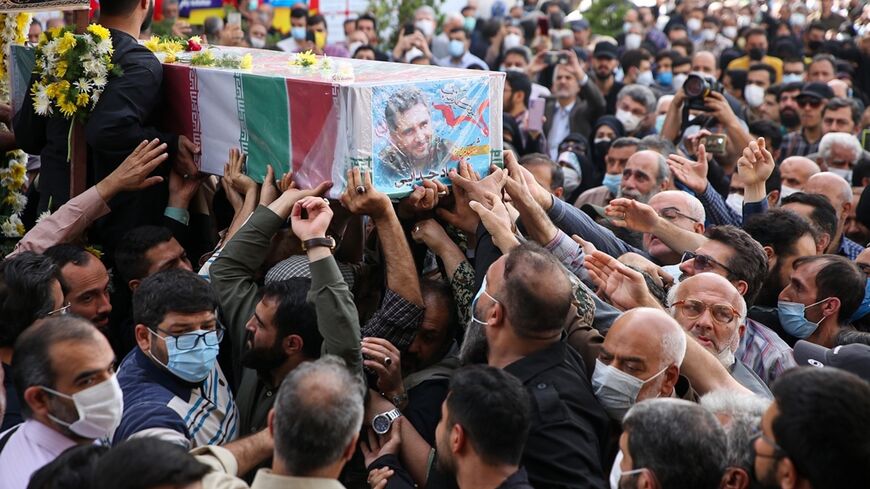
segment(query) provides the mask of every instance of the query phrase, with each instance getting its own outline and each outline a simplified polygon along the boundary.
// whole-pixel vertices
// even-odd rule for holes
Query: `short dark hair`
[[[421,292],[424,298],[429,297],[436,297],[442,301],[446,306],[446,312],[448,316],[448,321],[446,334],[442,352],[446,353],[460,329],[460,319],[458,307],[453,294],[453,290],[450,284],[447,280],[424,277],[420,279]]]
[[[59,271],[68,264],[72,264],[77,267],[84,266],[90,262],[90,260],[96,258],[81,246],[75,244],[65,243],[55,245],[45,250],[44,255],[50,258],[57,266]],[[62,273],[59,273],[59,278],[62,289],[65,294],[69,291],[70,287],[63,278]]]
[[[817,290],[816,301],[830,297],[836,297],[840,299],[841,305],[838,314],[838,319],[841,324],[845,324],[860,305],[864,297],[866,282],[865,276],[853,262],[842,256],[826,254],[828,255],[808,256],[799,258],[792,263],[794,269],[807,264],[823,262],[823,266],[814,277]]]
[[[815,54],[811,60],[810,65],[820,62],[827,62],[832,65],[832,70],[836,76],[837,68],[837,60],[833,55],[826,53]]]
[[[318,329],[316,310],[312,304],[308,302],[307,295],[311,285],[311,280],[307,278],[296,277],[284,280],[268,282],[262,289],[263,300],[276,301],[277,305],[274,321],[278,331],[278,338],[282,339],[292,334],[300,336],[303,341],[302,353],[309,359],[320,358],[323,339]]]
[[[721,225],[708,228],[704,234],[707,238],[724,244],[735,251],[726,265],[730,271],[727,277],[730,280],[744,280],[747,284],[747,290],[744,295],[748,308],[753,304],[760,291],[768,270],[768,262],[766,254],[760,244],[751,237],[747,231],[730,225]]]
[[[551,181],[550,190],[555,190],[564,185],[564,172],[560,166],[551,160],[545,155],[541,153],[533,153],[522,156],[518,162],[522,166],[526,166],[543,165],[548,166],[551,170]]]
[[[359,29],[359,28],[360,21],[371,21],[373,24],[375,30],[377,30],[377,21],[375,17],[371,14],[369,13],[365,13],[361,15],[356,19],[356,28]]]
[[[670,50],[664,50],[657,53],[654,58],[657,63],[666,58],[672,61],[680,55],[676,51]]]
[[[100,459],[96,467],[92,489],[113,489],[119,487],[130,489],[147,489],[160,486],[182,487],[200,481],[211,471],[210,467],[200,462],[179,445],[158,439],[145,437],[129,439],[114,447]],[[142,460],[148,463],[130,463],[131,460]]]
[[[672,48],[675,47],[680,46],[685,49],[688,56],[692,56],[694,53],[694,45],[692,41],[688,38],[683,38],[672,41],[671,44]],[[676,64],[676,60],[679,58],[674,58],[674,64]],[[676,54],[679,56],[679,53]]]
[[[425,95],[420,89],[412,86],[400,89],[393,93],[387,101],[384,111],[385,119],[390,130],[395,130],[397,127],[397,117],[417,105],[422,105],[428,109]]]
[[[115,266],[124,281],[142,279],[147,275],[150,265],[145,258],[146,253],[152,248],[173,239],[173,234],[167,227],[147,225],[134,228],[123,235],[116,247],[114,255]]]
[[[787,92],[801,91],[803,89],[804,83],[799,81],[788,83],[781,85],[781,86],[777,94],[777,102],[781,101],[782,95]]]
[[[650,59],[651,55],[648,51],[642,48],[638,48],[640,49],[628,50],[623,53],[620,59],[620,64],[626,72],[631,67],[639,68],[642,61]]]
[[[516,71],[507,71],[505,82],[514,92],[520,92],[524,94],[523,105],[524,107],[528,107],[531,94],[532,83],[527,74]]]
[[[851,110],[851,118],[854,124],[859,125],[863,110],[857,99],[834,97],[828,101],[823,111],[822,115],[829,110],[838,110],[845,107],[849,107]]]
[[[52,388],[56,385],[57,374],[50,356],[50,350],[53,345],[67,341],[76,341],[85,342],[94,341],[101,333],[87,320],[71,315],[53,317],[41,321],[24,331],[15,343],[14,354],[12,361],[13,380],[19,396],[23,399],[24,391],[31,386],[44,386]],[[26,402],[21,402],[21,409],[26,418],[32,413]]]
[[[748,72],[759,71],[767,71],[769,78],[769,83],[771,84],[775,83],[777,74],[775,69],[771,66],[767,64],[763,63],[753,63],[748,67]]]
[[[561,265],[552,254],[540,246],[531,242],[526,242],[512,250],[506,258],[504,269],[503,297],[501,300],[506,309],[506,316],[518,336],[534,336],[541,333],[548,333],[562,328],[573,300],[571,285]],[[548,286],[543,288],[544,280]]]
[[[307,9],[303,8],[295,8],[291,9],[290,14],[291,18],[306,18],[306,22],[308,17],[308,13]]]
[[[359,53],[365,51],[370,51],[375,55],[377,54],[375,48],[371,45],[366,44],[368,45],[363,45],[358,47],[353,53],[351,53],[352,57],[354,57]]]
[[[472,365],[455,371],[450,381],[448,395],[445,401],[448,413],[446,424],[449,430],[456,424],[460,425],[467,434],[471,445],[483,461],[489,465],[519,465],[530,426],[530,401],[528,393],[519,379],[504,371],[490,366]]]
[[[315,25],[322,24],[326,25],[326,21],[324,16],[320,14],[315,14],[310,16],[309,16],[307,20],[307,25],[310,26]]]
[[[770,246],[777,255],[781,257],[793,254],[797,243],[804,235],[808,234],[816,238],[809,222],[796,213],[785,209],[771,209],[766,213],[752,216],[744,226],[744,230],[763,247]]]
[[[749,131],[752,135],[770,140],[773,147],[769,149],[774,150],[779,149],[782,143],[783,135],[778,124],[770,120],[757,120],[759,121],[752,122],[748,125]]]
[[[802,367],[787,371],[773,383],[771,389],[779,414],[772,420],[772,430],[777,444],[793,463],[799,474],[808,480],[814,489],[836,489],[846,487],[859,487],[866,483],[866,463],[870,458],[870,440],[866,437],[870,429],[870,385],[856,375],[834,368]]]
[[[449,34],[463,33],[465,38],[467,39],[470,37],[468,32],[465,28],[461,27],[455,27],[449,31]]]
[[[646,468],[653,472],[661,487],[695,489],[719,488],[719,482],[724,471],[727,454],[727,438],[724,430],[713,414],[696,403],[680,399],[665,398],[648,400],[634,405],[628,412],[623,421],[623,431],[628,434],[628,453],[632,460],[633,468]]]
[[[136,0],[103,0],[100,4],[100,12],[105,15],[118,16],[128,14],[135,10],[139,2]]]
[[[52,280],[61,280],[58,268],[50,258],[30,252],[24,252],[4,260],[0,265],[0,346],[12,346],[21,333],[39,318],[43,317],[53,310],[55,306],[52,291]]]
[[[66,450],[51,462],[45,465],[32,474],[26,489],[62,489],[91,488],[97,463],[109,450],[108,446],[92,444],[74,446]]]
[[[522,56],[526,63],[530,62],[529,52],[526,47],[520,46],[515,46],[505,51],[504,58],[505,58],[509,55],[514,54]]]
[[[179,269],[171,269],[159,272],[143,280],[141,284],[133,294],[133,316],[134,324],[142,324],[154,331],[169,312],[189,314],[215,310],[218,304],[208,283],[193,272]]]
[[[818,194],[810,194],[802,192],[797,192],[781,199],[781,205],[793,203],[803,204],[813,208],[810,218],[812,224],[811,230],[818,241],[820,232],[827,233],[831,240],[835,239],[838,226],[838,220],[835,209],[825,196]],[[799,234],[795,239],[795,242],[800,236]],[[798,230],[799,229],[795,229],[795,234]]]
[[[765,30],[759,27],[753,27],[746,30],[743,37],[748,41],[749,37],[760,36],[758,35],[765,37],[767,40],[767,36]]]

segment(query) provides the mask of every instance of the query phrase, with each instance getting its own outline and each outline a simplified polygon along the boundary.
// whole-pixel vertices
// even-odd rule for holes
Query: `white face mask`
[[[522,42],[521,36],[517,34],[512,33],[505,36],[503,43],[503,48],[505,51],[514,47],[520,46]]]
[[[673,76],[672,86],[674,90],[679,90],[687,79],[689,74],[680,73]]]
[[[435,29],[435,25],[433,21],[428,19],[423,19],[416,21],[414,25],[417,29],[421,30],[425,37],[429,38],[433,34]]]
[[[413,47],[407,51],[406,50],[405,57],[405,62],[408,63],[420,56],[424,55],[423,51],[415,47]]]
[[[563,186],[567,194],[569,194],[579,187],[580,183],[580,177],[575,170],[567,167],[563,167]]]
[[[654,83],[654,79],[652,71],[644,71],[640,72],[636,80],[638,84],[649,87]]]
[[[363,45],[363,43],[361,42],[351,42],[353,43],[348,44],[348,50],[350,55],[353,56],[357,49]]]
[[[733,40],[736,38],[738,30],[735,26],[724,26],[722,29],[722,34],[729,39]]]
[[[700,30],[702,26],[702,22],[700,19],[695,18],[691,18],[686,21],[686,26],[690,31],[691,32],[696,32]]]
[[[43,386],[42,389],[56,396],[73,400],[79,416],[77,420],[71,423],[61,420],[50,414],[48,416],[54,422],[67,427],[74,433],[84,438],[93,439],[98,439],[110,436],[119,425],[123,414],[123,394],[115,374],[110,379],[71,395],[64,394]]]
[[[803,82],[803,75],[796,73],[789,73],[783,75],[782,80],[782,84],[788,84],[798,82]]]
[[[786,186],[787,185],[783,185],[781,186],[780,195],[780,199],[787,197],[797,192],[800,192],[801,190]]]
[[[743,195],[737,193],[729,194],[726,200],[726,204],[733,210],[742,216],[742,210],[744,199]]]
[[[266,44],[266,40],[263,38],[259,38],[251,37],[250,41],[251,43],[251,47],[256,49],[260,49],[264,48]]]
[[[634,33],[630,33],[625,35],[625,46],[627,50],[631,50],[638,49],[641,45],[642,39],[642,35]]]
[[[727,369],[728,369],[735,363],[736,359],[734,353],[728,345],[723,350],[719,352],[716,356],[720,363]]]
[[[716,40],[717,34],[716,30],[712,29],[706,29],[702,31],[702,38],[707,42],[712,42]]]
[[[850,169],[833,168],[829,167],[828,170],[829,171],[845,179],[851,186],[852,176],[852,170]]]
[[[748,105],[752,108],[756,108],[761,106],[764,102],[765,89],[757,85],[751,84],[746,84],[744,91],[744,97]]]
[[[616,117],[623,125],[624,129],[628,132],[632,132],[637,129],[640,124],[642,118],[628,111],[618,109],[616,113]]]
[[[621,422],[625,414],[637,401],[637,396],[645,384],[650,382],[666,371],[666,367],[645,381],[639,379],[631,375],[604,363],[596,358],[596,366],[591,380],[594,394],[611,419]]]
[[[790,17],[789,22],[792,26],[797,27],[803,27],[806,22],[806,16],[801,13],[792,13]]]

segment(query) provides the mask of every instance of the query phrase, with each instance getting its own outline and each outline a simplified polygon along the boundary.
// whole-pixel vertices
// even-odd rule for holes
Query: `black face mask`
[[[749,58],[754,61],[761,61],[766,53],[765,50],[758,48],[752,48],[748,50]]]
[[[814,52],[818,50],[821,47],[822,43],[821,41],[814,40],[808,42],[808,47],[810,51]]]

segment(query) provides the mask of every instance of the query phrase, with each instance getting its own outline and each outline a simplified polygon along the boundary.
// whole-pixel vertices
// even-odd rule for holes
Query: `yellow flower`
[[[151,36],[150,39],[144,42],[143,45],[152,52],[158,52],[160,45],[160,39],[156,36]]]
[[[100,259],[102,258],[103,254],[101,251],[92,246],[87,246],[86,245],[85,250],[97,258]]]
[[[46,94],[52,98],[56,98],[67,91],[70,85],[67,80],[63,80],[49,84],[46,88]]]
[[[177,41],[167,41],[160,44],[160,50],[164,52],[174,54],[180,52],[184,50],[184,45]]]
[[[246,54],[241,58],[240,63],[240,68],[245,70],[249,70],[252,69],[252,58],[251,54]]]
[[[164,59],[164,63],[173,63],[177,61],[176,55],[173,53],[167,53],[167,54]]]
[[[47,37],[45,32],[39,33],[38,44],[43,44],[47,43]]]
[[[48,33],[50,34],[52,38],[57,38],[61,33],[63,29],[64,28],[59,26],[51,29],[49,29]]]
[[[76,38],[74,34],[68,31],[64,35],[60,40],[58,44],[57,53],[60,55],[64,55],[68,50],[73,48],[76,46],[77,42]]]
[[[60,109],[62,114],[69,118],[75,115],[77,111],[77,107],[74,103],[67,101],[63,101],[65,102],[60,103]]]
[[[88,104],[89,100],[90,99],[88,94],[86,93],[79,93],[76,98],[76,104],[80,107],[84,107]]]
[[[11,163],[10,168],[12,178],[16,180],[23,179],[26,174],[26,166],[19,163]]]
[[[317,59],[313,52],[310,50],[305,52],[297,54],[294,64],[298,66],[308,67],[316,64]]]
[[[20,222],[16,224],[16,228],[19,235],[22,236],[25,234],[25,226]]]
[[[91,24],[87,29],[90,33],[94,34],[102,40],[106,40],[110,37],[110,33],[108,29],[98,24]]]
[[[68,63],[65,61],[60,61],[56,63],[55,76],[59,78],[63,78],[65,75],[68,68]]]
[[[17,200],[15,195],[13,193],[9,193],[5,198],[3,203],[6,205],[11,206],[15,204]]]

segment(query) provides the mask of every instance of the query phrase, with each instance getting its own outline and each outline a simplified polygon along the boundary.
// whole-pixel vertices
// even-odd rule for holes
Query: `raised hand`
[[[423,180],[422,184],[415,187],[411,194],[407,197],[401,200],[399,204],[399,211],[401,216],[406,217],[419,213],[430,211],[437,207],[441,199],[447,196],[449,192],[448,186],[436,180]]]
[[[652,232],[655,226],[660,218],[657,212],[650,206],[631,199],[623,198],[619,198],[611,201],[605,209],[606,214],[614,225],[634,231],[646,233]]]
[[[624,311],[636,307],[660,307],[650,295],[642,274],[627,267],[611,256],[599,251],[595,251],[585,257],[584,264],[589,273],[591,279],[596,286],[600,297],[614,306]]]
[[[462,161],[459,164],[459,171],[451,170],[448,175],[453,185],[453,191],[455,203],[453,209],[438,208],[435,213],[445,222],[457,228],[470,235],[475,234],[480,217],[468,206],[471,200],[483,200],[486,192],[495,193],[501,193],[506,175],[500,170],[491,174],[482,180],[466,162]]]
[[[390,454],[397,455],[401,446],[401,434],[404,417],[399,417],[394,420],[388,432],[384,435],[377,435],[371,428],[367,428],[367,440],[360,441],[360,447],[363,454],[366,466],[368,466],[380,457]]]
[[[424,244],[431,249],[437,254],[442,245],[453,243],[449,236],[442,226],[435,219],[427,219],[417,222],[411,232],[411,236],[416,242]]]
[[[124,161],[111,173],[96,185],[98,192],[104,200],[109,200],[120,192],[141,190],[164,181],[162,176],[149,176],[154,170],[168,158],[167,145],[156,139],[149,141],[142,141]]]
[[[362,339],[363,364],[375,372],[377,376],[377,387],[379,391],[390,399],[405,392],[401,368],[401,355],[398,349],[389,341],[381,338],[370,337]]]
[[[744,148],[742,156],[738,159],[738,172],[743,180],[745,185],[762,184],[769,178],[775,167],[775,162],[773,156],[766,148],[765,138],[760,137],[756,140],[750,142],[748,146]]]
[[[190,177],[194,176],[199,172],[199,168],[195,165],[194,156],[200,153],[200,147],[196,145],[184,135],[180,135],[178,139],[178,151],[172,168],[181,175]]]
[[[256,191],[257,185],[254,180],[244,173],[245,171],[246,155],[241,153],[237,148],[231,148],[229,152],[229,158],[224,167],[224,177],[230,185],[238,194],[245,195],[250,192]]]
[[[361,172],[360,168],[353,168],[347,171],[347,182],[345,190],[340,199],[342,205],[354,214],[361,215],[368,215],[374,219],[378,219],[382,217],[391,210],[392,204],[389,198],[383,193],[375,189],[372,183],[371,173],[367,171]]]
[[[293,233],[301,240],[304,241],[314,238],[325,237],[327,229],[332,219],[333,213],[330,207],[327,199],[321,197],[307,196],[295,202],[291,212],[291,224]],[[308,214],[303,218],[303,209]]]
[[[500,197],[494,194],[487,192],[484,196],[485,200],[484,203],[472,200],[469,204],[471,209],[477,213],[486,228],[492,236],[494,244],[505,254],[520,244],[514,233],[514,221],[511,220],[511,215]]]
[[[708,183],[707,177],[708,171],[708,162],[706,156],[705,145],[699,144],[697,151],[697,161],[693,161],[675,153],[668,156],[667,163],[673,174],[691,190],[697,194],[701,194],[706,190]]]

